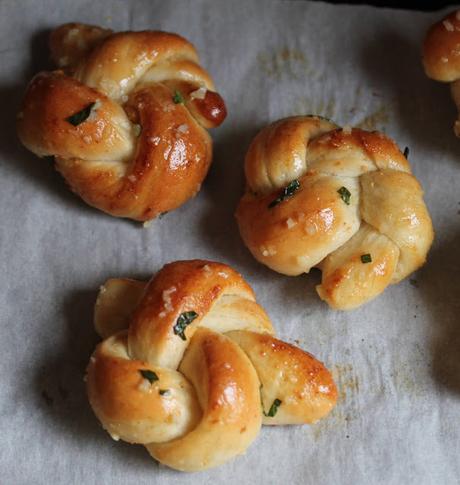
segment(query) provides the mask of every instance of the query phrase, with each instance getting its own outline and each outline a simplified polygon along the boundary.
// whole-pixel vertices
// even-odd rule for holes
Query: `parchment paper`
[[[427,26],[442,15],[298,1],[149,1],[1,0],[0,9],[1,176],[0,180],[1,246],[1,374],[0,417],[2,436],[0,462],[2,484],[216,484],[459,484],[460,468],[460,250],[460,143],[451,132],[456,113],[447,86],[426,79],[420,65],[420,43]],[[340,389],[340,401],[330,417],[313,426],[264,428],[246,454],[217,469],[197,474],[182,474],[157,465],[143,447],[112,441],[90,411],[82,379],[88,358],[98,340],[92,325],[92,311],[97,289],[110,276],[148,277],[168,261],[189,258],[209,258],[232,264],[249,280],[283,338],[296,342],[325,362],[333,371]],[[66,21],[88,22],[119,30],[160,29],[180,33],[195,43],[227,104],[230,116],[222,127],[214,131],[215,153],[214,165],[198,197],[147,228],[92,210],[71,193],[49,162],[40,160],[20,146],[15,134],[14,117],[26,83],[34,72],[47,67],[46,30]],[[257,263],[241,243],[233,214],[243,188],[242,162],[250,140],[262,126],[285,115],[316,113],[346,124],[384,130],[403,147],[408,146],[413,169],[424,187],[437,235],[426,267],[370,303],[352,312],[331,311],[314,293],[320,273],[294,278],[276,274]]]

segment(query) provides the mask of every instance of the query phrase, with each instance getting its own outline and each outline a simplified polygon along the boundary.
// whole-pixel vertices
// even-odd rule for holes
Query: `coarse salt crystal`
[[[102,102],[98,99],[97,98],[92,107],[89,115],[87,119],[87,121],[93,121],[97,116],[97,110],[102,106]]]
[[[177,131],[184,134],[187,133],[188,133],[189,129],[188,125],[186,124],[182,124],[178,126]]]
[[[78,35],[79,31],[79,29],[77,28],[73,28],[69,30],[67,34],[67,40],[69,40],[73,37]]]
[[[161,138],[158,136],[154,136],[156,137],[150,137],[149,140],[153,145],[158,146],[159,142],[160,144]]]
[[[322,393],[328,393],[330,390],[328,386],[320,385],[318,388],[319,392]]]
[[[162,318],[164,318],[166,316],[166,312],[163,311],[159,313],[159,317]]]
[[[207,264],[205,264],[202,268],[205,273],[210,274],[212,271],[209,265]]]
[[[444,19],[443,24],[446,30],[450,32],[454,31],[454,26],[449,20],[445,20]]]
[[[164,307],[167,312],[169,312],[173,310],[172,303],[171,294],[177,291],[177,287],[173,286],[168,289],[163,291],[162,296],[162,298],[164,303]]]
[[[262,253],[262,255],[266,257],[269,256],[275,255],[277,252],[274,248],[270,246],[266,247],[263,245],[259,248]]]
[[[173,286],[168,289],[163,291],[162,297],[164,302],[166,299],[170,299],[170,295],[178,290],[177,289],[175,286]]]
[[[291,218],[289,218],[286,220],[286,224],[288,228],[289,229],[290,229],[296,225],[298,223]]]
[[[150,392],[151,392],[151,383],[146,379],[142,379],[141,383],[138,386],[138,390],[145,393]]]
[[[230,276],[226,273],[227,272],[221,271],[217,273],[219,274],[218,275],[226,279]]]
[[[190,99],[204,99],[206,95],[207,89],[204,87],[200,87],[200,88],[194,91],[190,94]]]

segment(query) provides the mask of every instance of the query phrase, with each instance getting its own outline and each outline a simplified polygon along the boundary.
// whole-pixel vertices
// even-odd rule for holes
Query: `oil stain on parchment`
[[[387,107],[382,105],[373,112],[366,116],[354,126],[366,130],[378,130],[385,131],[385,126],[389,121],[390,116],[389,115]]]
[[[292,49],[286,47],[270,52],[258,53],[257,60],[262,72],[271,78],[278,79],[285,77],[297,79],[303,79],[309,73],[309,64],[308,60],[303,52],[297,49]]]
[[[307,114],[318,115],[324,117],[333,121],[336,115],[336,105],[334,95],[326,100],[316,98],[306,97],[301,97],[297,98],[294,102],[294,106],[292,112],[293,115],[309,115]]]
[[[412,349],[410,360],[405,361],[397,360],[394,365],[390,377],[395,389],[400,393],[413,397],[425,395],[429,384],[429,359],[427,358],[426,351],[420,344],[416,344]]]
[[[297,115],[313,114],[322,116],[334,122],[338,118],[344,118],[340,114],[336,104],[334,95],[327,99],[321,99],[309,97],[301,97],[294,100],[292,114]],[[357,109],[353,107],[348,110],[351,116],[348,117],[351,125],[357,128],[371,131],[376,130],[385,131],[385,127],[391,118],[387,106],[381,106],[369,114],[359,117],[359,113]],[[359,121],[354,122],[353,118],[358,118]]]
[[[337,385],[338,391],[338,401],[336,406],[329,416],[315,424],[311,427],[312,435],[315,440],[319,439],[322,435],[333,430],[336,432],[338,428],[347,428],[349,422],[358,418],[358,411],[355,398],[359,392],[360,387],[358,378],[353,369],[352,364],[346,363],[347,364],[334,365],[331,370],[334,379]]]
[[[313,114],[322,116],[343,125],[348,124],[351,126],[371,131],[377,130],[385,132],[387,124],[390,122],[392,115],[392,104],[390,101],[383,104],[379,100],[380,96],[376,95],[373,91],[369,91],[358,85],[353,95],[349,98],[345,97],[349,101],[344,103],[343,96],[341,102],[337,103],[335,93],[324,93],[328,97],[306,96],[295,98],[293,104],[292,114],[299,115]],[[369,98],[373,101],[369,103]],[[367,107],[364,111],[363,106]]]
[[[343,364],[341,365],[334,365],[332,368],[332,374],[337,384],[339,393],[339,401],[344,401],[348,394],[349,398],[350,397],[359,392],[359,382],[358,377],[354,374],[352,364]]]

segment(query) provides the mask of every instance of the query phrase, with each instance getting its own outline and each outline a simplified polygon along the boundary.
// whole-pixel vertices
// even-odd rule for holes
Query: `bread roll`
[[[390,284],[399,282],[423,264],[433,239],[432,223],[423,199],[422,187],[411,173],[408,161],[392,140],[381,133],[338,127],[330,121],[314,116],[299,116],[280,120],[263,129],[254,139],[246,156],[245,167],[247,186],[246,191],[239,204],[236,215],[243,240],[256,259],[277,272],[288,275],[298,275],[309,272],[313,266],[322,269],[322,283],[317,287],[318,295],[333,308],[345,310],[355,308],[378,295]]]
[[[426,75],[432,79],[443,82],[450,83],[451,93],[458,110],[460,114],[460,10],[452,12],[430,27],[426,35],[423,45],[423,63]],[[454,123],[454,132],[456,136],[460,136],[460,118]]]
[[[261,424],[274,425],[312,423],[327,415],[337,402],[337,390],[331,375],[321,362],[299,348],[277,339],[267,313],[256,303],[253,291],[240,275],[228,266],[208,261],[194,260],[167,264],[148,284],[124,279],[110,280],[102,286],[96,305],[96,329],[105,339],[96,349],[87,368],[87,386],[90,403],[96,415],[113,438],[145,445],[152,456],[165,465],[183,471],[197,471],[216,466],[245,451],[259,433]]]
[[[225,105],[208,74],[199,64],[197,52],[191,43],[176,34],[149,31],[113,33],[109,30],[80,24],[65,24],[51,33],[50,44],[53,60],[62,69],[37,74],[28,86],[17,121],[18,134],[23,144],[40,157],[53,156],[57,169],[64,177],[72,190],[89,204],[111,215],[146,221],[180,206],[198,192],[210,166],[212,155],[212,142],[207,130],[222,123],[226,115]]]

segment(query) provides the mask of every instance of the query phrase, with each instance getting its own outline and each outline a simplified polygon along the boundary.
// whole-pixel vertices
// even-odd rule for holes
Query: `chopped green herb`
[[[279,197],[278,197],[274,200],[268,205],[268,208],[271,208],[277,205],[286,199],[293,196],[296,191],[300,188],[300,182],[296,179],[292,181],[283,189],[283,190]]]
[[[80,111],[75,113],[67,118],[65,120],[74,126],[77,126],[85,121],[89,116],[93,107],[94,107],[96,103],[92,102]]]
[[[364,263],[368,263],[372,262],[372,259],[371,254],[368,253],[366,254],[361,255],[361,262]]]
[[[283,402],[279,399],[275,399],[272,404],[267,414],[264,410],[264,415],[268,417],[273,417],[276,415],[278,408],[282,403]]]
[[[350,191],[345,187],[343,186],[336,192],[338,192],[341,197],[341,199],[346,203],[344,204],[350,205],[350,201],[351,195]]]
[[[176,104],[184,103],[184,99],[180,91],[176,90],[175,91],[173,97],[173,102]]]
[[[405,147],[403,154],[406,159],[408,158],[410,150],[409,151],[409,147]]]
[[[160,388],[159,393],[161,396],[170,394],[170,393],[169,389],[161,389]]]
[[[148,380],[150,383],[151,384],[159,379],[156,373],[153,371],[146,369],[141,369],[139,371],[143,378]]]
[[[186,340],[185,331],[186,327],[194,321],[199,315],[194,311],[189,311],[181,314],[177,320],[173,328],[174,334],[179,335],[180,338],[185,341]]]
[[[134,124],[133,128],[133,132],[136,137],[139,137],[142,131],[142,129],[141,125],[137,124]]]

